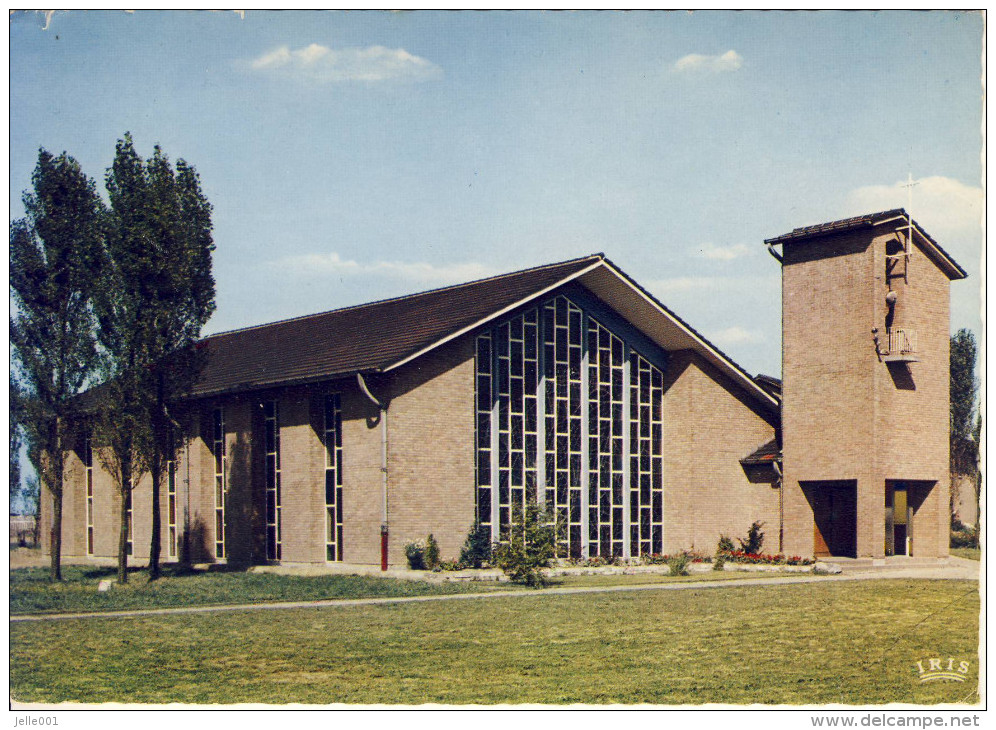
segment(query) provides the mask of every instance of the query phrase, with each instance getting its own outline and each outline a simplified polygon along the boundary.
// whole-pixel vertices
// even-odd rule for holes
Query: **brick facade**
[[[743,537],[752,521],[764,522],[765,551],[812,556],[820,510],[849,516],[855,554],[882,556],[885,542],[885,485],[907,486],[913,510],[913,552],[919,556],[947,555],[948,517],[948,276],[915,246],[906,279],[886,278],[886,251],[896,232],[878,227],[785,244],[783,268],[783,402],[780,418],[769,397],[732,365],[637,293],[613,311],[613,301],[634,289],[606,267],[588,281],[603,292],[601,299],[575,281],[560,289],[591,300],[602,315],[655,352],[663,370],[661,454],[663,458],[663,551],[713,551],[720,536]],[[264,407],[270,400],[277,403],[280,445],[281,563],[326,563],[326,396],[337,395],[341,417],[342,563],[377,564],[381,558],[381,528],[387,512],[389,564],[405,566],[404,543],[434,534],[444,559],[456,558],[476,514],[475,330],[470,329],[422,355],[363,380],[373,398],[386,405],[387,505],[382,466],[383,415],[355,375],[197,398],[175,409],[187,436],[176,465],[178,555],[169,557],[167,484],[162,487],[162,558],[216,562],[215,408],[223,411],[226,479],[224,560],[236,566],[267,562],[267,478]],[[86,500],[82,448],[67,454],[62,553],[69,560],[86,558]],[[114,559],[117,551],[120,496],[94,445],[94,560]],[[887,326],[917,329],[920,363],[886,364],[876,355],[872,327],[883,337]],[[152,486],[146,475],[133,491],[134,563],[148,559]],[[781,434],[784,458],[784,489],[773,470],[749,470],[740,461]],[[42,492],[42,544],[48,549],[52,498]],[[885,300],[890,284],[899,297],[889,323]]]
[[[887,251],[900,250],[905,230],[897,224],[785,244],[783,268],[783,397],[782,416],[785,492],[786,552],[812,554],[816,528],[812,501],[824,482],[846,480],[856,483],[855,551],[858,556],[883,557],[885,550],[885,483],[910,483],[910,498],[914,506],[913,555],[930,557],[948,555],[948,442],[949,278],[915,245],[905,280],[899,274],[906,267],[900,260],[887,278]],[[875,335],[881,348],[887,347],[887,329],[887,325],[917,330],[919,363],[884,362],[877,354]],[[894,315],[888,323],[886,296],[891,289],[898,294]],[[811,483],[809,497],[803,486]]]

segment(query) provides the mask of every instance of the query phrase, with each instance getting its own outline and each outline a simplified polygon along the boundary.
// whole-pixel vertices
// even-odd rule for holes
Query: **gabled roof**
[[[914,242],[921,246],[928,257],[952,279],[961,279],[967,277],[967,272],[902,208],[888,210],[794,229],[791,232],[764,240],[766,244],[774,245],[791,243],[890,223],[896,223],[895,228],[898,229],[910,224],[919,236],[919,242],[914,235]]]
[[[694,349],[729,377],[770,413],[777,413],[778,401],[733,361],[633,281],[600,253],[584,257],[529,269],[449,287],[213,335],[201,341],[208,354],[207,364],[191,395],[197,397],[281,385],[319,381],[358,373],[388,372],[519,307],[527,305],[568,282],[576,282],[593,293],[665,350]]]
[[[436,343],[520,302],[524,299],[555,286],[602,261],[602,256],[598,254],[463,284],[212,335],[203,340],[201,346],[207,348],[208,362],[192,394],[196,396],[288,383],[312,381],[359,372],[383,371],[412,357]]]

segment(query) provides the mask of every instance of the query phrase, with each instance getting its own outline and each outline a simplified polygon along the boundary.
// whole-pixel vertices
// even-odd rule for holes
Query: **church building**
[[[184,426],[178,460],[170,464],[161,500],[165,559],[240,565],[279,563],[405,565],[404,544],[434,534],[444,558],[456,558],[473,523],[486,525],[495,541],[506,535],[517,508],[534,499],[561,525],[559,552],[564,557],[636,557],[689,549],[712,554],[721,535],[743,536],[753,521],[764,522],[765,552],[805,556],[947,556],[949,283],[966,273],[903,209],[793,230],[765,242],[783,270],[783,379],[750,375],[601,253],[445,288],[214,335],[202,340],[207,362],[192,393],[174,408]],[[100,448],[83,429],[67,463],[62,542],[66,559],[99,560],[116,556],[121,498],[95,454]],[[130,548],[137,563],[149,554],[151,482],[145,475],[129,499]],[[51,495],[42,494],[42,526],[51,529]]]

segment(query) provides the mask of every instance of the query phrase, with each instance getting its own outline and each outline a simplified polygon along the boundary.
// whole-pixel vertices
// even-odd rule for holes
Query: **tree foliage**
[[[22,196],[26,216],[10,223],[10,289],[15,311],[10,321],[11,352],[22,390],[18,401],[23,407],[18,414],[29,448],[29,456],[42,482],[53,497],[51,561],[51,579],[61,579],[61,534],[64,452],[73,445],[74,399],[94,373],[98,353],[94,337],[92,300],[103,263],[101,239],[104,208],[92,180],[84,174],[76,160],[64,153],[56,157],[42,149],[32,176],[32,190]]]
[[[513,507],[507,541],[496,543],[492,553],[492,563],[506,574],[511,580],[535,587],[540,587],[545,585],[542,569],[548,567],[555,556],[558,533],[558,527],[549,520],[545,512],[534,501],[528,500],[524,510],[517,506]]]
[[[137,154],[130,134],[117,142],[115,159],[105,178],[110,204],[106,237],[107,265],[98,300],[99,339],[104,352],[105,398],[99,421],[103,441],[109,446],[103,461],[115,478],[121,493],[121,533],[119,537],[119,580],[127,581],[126,498],[143,473],[152,475],[152,539],[150,549],[150,576],[158,577],[161,539],[160,492],[167,465],[176,455],[175,429],[181,425],[169,411],[169,404],[191,388],[202,362],[194,344],[214,308],[214,281],[211,269],[211,207],[202,193],[196,169],[179,159],[175,168],[158,145],[147,162]]]
[[[976,404],[978,389],[978,380],[976,376],[976,363],[978,351],[975,335],[969,330],[961,329],[951,337],[950,356],[950,451],[952,472],[957,474],[974,475],[977,469],[978,445],[976,434],[977,421]]]

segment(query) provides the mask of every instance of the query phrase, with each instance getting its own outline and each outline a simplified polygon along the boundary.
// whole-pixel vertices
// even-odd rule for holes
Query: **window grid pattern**
[[[565,297],[560,295],[543,306],[543,335],[545,390],[545,445],[546,507],[552,513],[558,529],[558,556],[580,557],[582,550],[582,411],[583,407],[581,381],[582,357],[582,311]]]
[[[213,435],[212,452],[214,457],[215,525],[215,558],[222,558],[226,557],[225,544],[225,530],[226,526],[225,513],[225,503],[227,495],[226,463],[227,459],[226,450],[224,415],[223,408],[214,408],[213,417]]]
[[[490,527],[494,540],[507,537],[513,506],[538,497],[558,526],[558,555],[611,557],[659,553],[663,543],[662,372],[565,296],[557,296],[535,309],[527,311],[479,335],[476,342],[476,388],[477,506],[479,523]]]
[[[663,536],[663,474],[662,439],[663,373],[634,351],[630,359],[630,555],[658,554],[662,552]]]
[[[92,438],[89,430],[84,434],[83,456],[86,491],[86,554],[90,556],[94,555],[94,490]]]
[[[339,393],[325,396],[324,411],[325,479],[326,534],[326,561],[343,561],[343,516],[341,408]]]
[[[624,342],[593,319],[589,319],[589,342],[589,467],[589,555],[603,557],[623,556],[624,552],[624,421],[623,416]]]
[[[507,539],[514,512],[523,510],[528,499],[535,502],[537,471],[537,422],[536,391],[538,379],[538,312],[533,309],[504,323],[497,328],[494,344],[496,367],[495,397],[498,417],[497,448],[499,539]]]
[[[477,495],[477,520],[480,525],[492,528],[491,441],[492,387],[492,339],[490,333],[484,333],[476,339],[476,421],[475,432],[477,452],[476,473]]]
[[[268,560],[281,560],[281,477],[279,407],[277,401],[264,402],[264,430],[266,485],[266,551]]]
[[[178,538],[177,527],[177,504],[176,481],[176,464],[175,460],[171,459],[167,461],[167,540],[167,547],[168,557],[173,558],[177,557]]]

